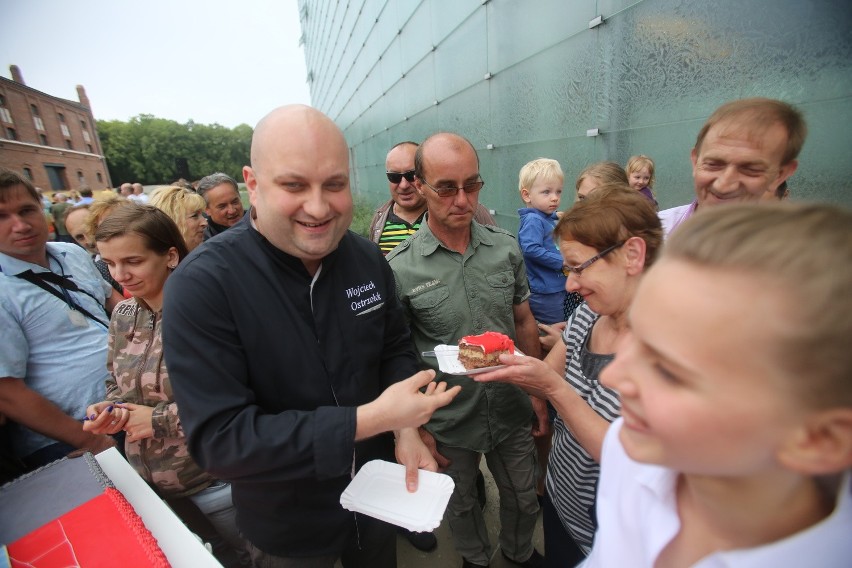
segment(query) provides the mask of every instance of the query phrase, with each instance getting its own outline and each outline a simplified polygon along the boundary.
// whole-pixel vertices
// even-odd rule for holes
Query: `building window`
[[[40,142],[41,144],[45,146],[49,145],[48,142],[47,138],[45,134],[39,134]]]
[[[87,148],[89,153],[93,153],[93,148],[91,144],[87,144]]]
[[[88,130],[87,123],[86,121],[81,119],[80,122],[83,138],[84,140],[87,144],[91,142],[91,139]]]
[[[72,142],[70,139],[66,139],[65,141],[65,145],[67,149],[71,150],[73,149]]]
[[[57,113],[60,123],[60,128],[62,133],[65,138],[70,138],[70,132],[68,127],[66,123],[64,115],[61,113]]]
[[[5,97],[0,93],[0,119],[4,122],[12,124],[13,122],[11,115],[9,111],[6,107],[6,102]]]
[[[97,180],[99,184],[102,184],[103,182],[103,178],[101,173],[97,171],[96,176]]]
[[[39,131],[44,131],[44,125],[39,113],[38,107],[34,104],[31,104],[31,111],[35,128]]]
[[[27,167],[23,167],[23,172],[26,178],[31,181],[33,180],[32,170]]]
[[[6,127],[6,138],[10,140],[18,140],[17,134],[15,129],[10,127]]]
[[[82,186],[85,185],[85,179],[84,175],[82,171],[78,170],[77,172],[77,176],[78,184]]]

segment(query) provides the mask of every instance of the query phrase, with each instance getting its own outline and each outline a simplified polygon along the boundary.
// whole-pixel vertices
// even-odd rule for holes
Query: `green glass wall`
[[[662,208],[688,202],[693,196],[689,153],[701,124],[716,107],[728,100],[751,96],[779,98],[795,104],[805,115],[810,132],[790,187],[794,198],[852,204],[852,6],[848,0],[520,0],[299,0],[312,104],[332,117],[344,131],[351,149],[354,190],[376,205],[388,198],[383,159],[390,146],[401,140],[420,140],[439,129],[458,132],[469,138],[478,150],[486,186],[479,198],[505,228],[517,229],[517,173],[526,161],[541,156],[559,159],[567,176],[563,209],[571,204],[575,176],[590,162],[607,159],[624,164],[630,155],[644,153],[657,163],[657,195]],[[590,22],[600,15],[604,22],[590,29]],[[596,128],[601,135],[588,137],[587,130]]]

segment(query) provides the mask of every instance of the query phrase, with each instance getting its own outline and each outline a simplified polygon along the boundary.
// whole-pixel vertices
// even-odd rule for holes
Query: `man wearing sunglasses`
[[[475,222],[474,215],[484,183],[480,175],[478,155],[469,141],[459,135],[443,132],[430,137],[415,151],[415,190],[425,199],[428,211],[419,230],[386,255],[396,278],[396,287],[418,352],[433,351],[438,344],[455,345],[461,337],[488,331],[500,332],[512,337],[520,350],[531,357],[540,356],[537,326],[528,303],[530,292],[522,254],[515,237],[505,230]],[[543,566],[543,556],[533,549],[532,536],[539,508],[535,488],[535,450],[530,423],[534,423],[536,431],[547,431],[546,404],[509,385],[479,384],[468,376],[440,373],[436,359],[424,358],[422,363],[438,371],[439,379],[462,389],[450,407],[437,410],[421,432],[439,464],[450,460],[445,471],[456,483],[448,507],[448,518],[456,549],[464,560],[463,567],[489,566],[492,550],[484,517],[477,503],[476,477],[480,455],[484,455],[500,494],[500,548],[504,557],[523,567]]]
[[[405,141],[397,144],[391,148],[386,157],[386,175],[389,183],[390,199],[376,211],[370,225],[370,238],[377,244],[385,255],[419,228],[427,208],[426,199],[414,189],[414,157],[418,146],[417,142]],[[496,225],[495,221],[486,208],[479,204],[473,217],[481,224]]]

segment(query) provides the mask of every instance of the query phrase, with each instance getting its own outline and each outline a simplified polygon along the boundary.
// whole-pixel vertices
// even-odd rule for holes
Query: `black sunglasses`
[[[389,181],[394,184],[399,184],[403,176],[409,183],[413,183],[415,178],[415,170],[410,170],[405,172],[386,172],[386,175]]]

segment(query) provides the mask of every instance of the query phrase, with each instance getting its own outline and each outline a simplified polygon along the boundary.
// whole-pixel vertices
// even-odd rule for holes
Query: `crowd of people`
[[[494,558],[490,527],[505,561],[524,567],[724,565],[728,566],[845,565],[852,556],[852,360],[846,339],[852,332],[852,211],[831,204],[786,203],[788,178],[796,171],[807,128],[799,110],[779,100],[757,98],[726,102],[703,124],[691,154],[695,200],[659,212],[654,161],[646,155],[588,165],[576,179],[573,206],[563,204],[564,169],[552,158],[533,158],[519,172],[518,236],[500,228],[478,199],[485,187],[475,147],[459,133],[445,132],[390,147],[385,164],[390,199],[377,209],[366,239],[349,231],[353,213],[348,147],[340,129],[320,111],[299,105],[276,108],[257,124],[244,176],[251,207],[244,211],[236,181],[223,173],[155,189],[125,182],[115,194],[75,205],[63,194],[49,205],[24,175],[0,169],[0,316],[5,334],[0,350],[0,414],[5,478],[72,454],[118,447],[137,472],[226,566],[311,568],[396,566],[396,529],[388,523],[343,509],[339,498],[355,473],[373,458],[402,463],[408,491],[418,491],[418,470],[443,471],[455,482],[445,517],[463,568],[489,566]],[[428,351],[489,330],[511,336],[519,352],[500,356],[501,366],[468,376],[444,373]],[[499,527],[487,526],[481,468],[486,466],[497,486]],[[429,552],[437,546],[433,533],[404,533],[413,546]],[[533,529],[542,510],[545,551],[533,547]],[[56,224],[55,240],[49,240],[48,211]]]

